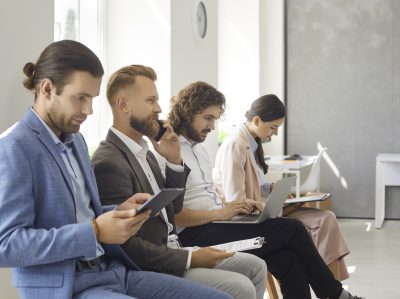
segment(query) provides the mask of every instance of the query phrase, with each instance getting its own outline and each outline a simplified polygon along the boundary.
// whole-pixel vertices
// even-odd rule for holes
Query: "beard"
[[[48,119],[49,119],[51,123],[50,127],[58,131],[61,135],[72,134],[79,132],[80,128],[80,124],[74,124],[69,121],[68,121],[61,115],[56,115],[48,113]]]
[[[186,132],[190,140],[201,143],[202,142],[204,141],[208,133],[212,131],[209,129],[205,129],[200,132],[199,132],[193,127],[191,123],[189,123],[186,128]],[[204,138],[201,134],[202,134],[202,132],[205,136]]]
[[[130,126],[137,131],[142,134],[148,137],[153,138],[157,135],[158,131],[158,123],[154,120],[154,116],[152,115],[148,117],[143,119],[140,119],[134,116],[131,116],[130,122]]]
[[[50,107],[47,113],[47,117],[50,123],[48,124],[51,129],[56,131],[61,135],[77,133],[80,128],[80,124],[73,124],[71,116],[67,116],[60,105],[60,100],[58,96],[53,96],[53,103]]]

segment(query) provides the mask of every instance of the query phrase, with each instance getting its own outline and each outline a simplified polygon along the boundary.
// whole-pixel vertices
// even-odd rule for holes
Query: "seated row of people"
[[[96,55],[82,44],[72,41],[59,41],[51,44],[44,50],[36,63],[26,63],[24,86],[35,93],[35,101],[18,124],[3,134],[0,141],[0,267],[14,267],[14,284],[24,298],[263,298],[267,268],[280,281],[283,298],[311,298],[310,285],[319,298],[359,298],[350,295],[334,277],[326,263],[342,258],[348,251],[333,250],[333,257],[324,261],[310,237],[310,233],[300,221],[288,218],[275,218],[256,225],[213,224],[213,220],[230,219],[233,215],[261,210],[260,198],[230,197],[224,186],[225,204],[214,191],[211,176],[212,164],[201,144],[225,109],[225,97],[213,87],[203,82],[193,83],[183,89],[172,99],[168,122],[164,123],[166,131],[158,142],[154,138],[159,130],[158,116],[161,111],[155,82],[156,74],[151,68],[139,65],[123,67],[110,77],[107,87],[107,96],[113,115],[113,125],[93,156],[93,170],[88,157],[86,144],[79,130],[80,126],[92,112],[92,101],[99,93],[103,69]],[[156,217],[149,218],[149,212],[136,214],[136,208],[153,194],[164,187],[185,187],[186,192],[164,208]],[[260,248],[244,253],[229,253],[208,246],[258,236],[265,237],[266,243]],[[156,153],[151,152],[144,136],[148,137]],[[330,214],[321,217],[334,217]]]

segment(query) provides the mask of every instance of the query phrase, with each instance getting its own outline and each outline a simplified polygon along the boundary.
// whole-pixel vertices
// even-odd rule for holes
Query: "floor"
[[[342,282],[345,288],[351,292],[359,296],[363,296],[368,299],[400,299],[400,221],[386,220],[382,229],[378,230],[375,229],[373,220],[351,219],[338,219],[338,221],[349,247],[352,252],[345,258],[350,274],[350,278]],[[267,293],[263,299],[269,298]]]

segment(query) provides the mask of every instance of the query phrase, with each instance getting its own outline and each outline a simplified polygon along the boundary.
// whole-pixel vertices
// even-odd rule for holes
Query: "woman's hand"
[[[304,203],[297,203],[293,204],[290,204],[284,207],[283,210],[282,216],[286,217],[287,216],[294,212],[296,210],[300,208],[303,204]],[[288,195],[288,199],[292,199],[294,198],[292,194],[290,192]]]

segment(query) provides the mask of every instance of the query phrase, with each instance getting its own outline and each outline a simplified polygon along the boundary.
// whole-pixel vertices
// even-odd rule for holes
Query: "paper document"
[[[324,194],[311,196],[308,196],[296,198],[288,199],[285,202],[285,204],[289,204],[307,202],[318,201],[322,201],[330,197],[331,195],[328,193]]]
[[[242,240],[216,245],[210,246],[212,247],[229,252],[245,251],[262,247],[262,246],[265,242],[263,237],[257,237],[255,238]]]

